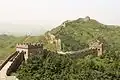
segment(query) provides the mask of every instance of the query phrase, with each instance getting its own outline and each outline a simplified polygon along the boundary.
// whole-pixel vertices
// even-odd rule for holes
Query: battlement
[[[96,49],[98,53],[97,55],[100,56],[103,54],[103,43],[98,40],[95,41],[90,43],[89,45],[89,49]]]
[[[41,43],[18,43],[16,46],[16,48],[20,48],[29,49],[42,48],[43,48],[43,44]]]
[[[41,43],[18,43],[16,46],[16,51],[22,52],[23,51],[25,52],[24,56],[26,61],[30,56],[31,56],[35,55],[39,53],[41,53],[41,52],[43,49],[43,44]]]
[[[99,40],[95,40],[97,41],[92,42],[89,44],[89,48],[93,49],[102,48],[103,44],[103,42],[102,44]]]

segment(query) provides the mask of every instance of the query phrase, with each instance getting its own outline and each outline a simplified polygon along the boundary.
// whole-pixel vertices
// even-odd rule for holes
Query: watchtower
[[[94,41],[96,42],[91,42],[89,45],[89,49],[97,50],[97,56],[101,56],[103,53],[103,43],[102,43],[98,40]]]
[[[43,50],[43,44],[39,43],[33,43],[35,44],[31,43],[24,43],[20,44],[17,44],[16,47],[16,51],[23,52],[21,51],[25,52],[24,57],[26,61],[30,56],[37,54],[42,52],[41,51]]]

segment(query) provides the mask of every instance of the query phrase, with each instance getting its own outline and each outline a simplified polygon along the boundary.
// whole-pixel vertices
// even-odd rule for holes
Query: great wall
[[[16,51],[7,58],[0,66],[0,80],[11,80],[8,78],[12,78],[12,80],[19,80],[14,76],[10,76],[12,72],[15,72],[21,64],[24,60],[25,61],[31,56],[38,54],[42,53],[40,52],[44,50],[43,45],[44,44],[38,43],[24,43],[22,44],[17,44],[16,47]],[[94,41],[96,42],[92,42],[89,44],[89,48],[84,49],[82,50],[76,51],[62,52],[61,49],[61,40],[59,39],[56,40],[54,36],[52,35],[51,37],[51,34],[49,34],[51,41],[48,42],[51,43],[51,44],[55,42],[57,47],[58,47],[57,49],[57,53],[60,54],[69,54],[73,56],[73,57],[77,57],[87,55],[89,55],[89,53],[85,54],[85,52],[91,52],[92,50],[93,54],[93,55],[100,56],[103,54],[103,43],[102,43],[98,40]]]
[[[36,54],[41,52],[43,49],[43,45],[40,43],[30,44],[32,43],[24,43],[22,44],[17,44],[16,47],[16,51],[12,54],[1,64],[0,69],[0,80],[7,80],[9,77],[11,73],[16,71],[23,61],[25,61],[31,56],[36,55]]]

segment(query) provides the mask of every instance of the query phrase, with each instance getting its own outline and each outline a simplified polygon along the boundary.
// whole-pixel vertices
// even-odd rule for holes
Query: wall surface
[[[16,71],[23,61],[24,59],[24,52],[20,52],[22,53],[18,53],[18,55],[12,60],[14,61],[10,61],[8,62],[12,62],[11,66],[9,67],[6,74],[9,76],[11,73]]]
[[[27,60],[29,56],[28,51],[28,49],[26,48],[16,48],[16,51],[19,51],[21,54],[22,51],[26,52],[24,55],[25,60]]]

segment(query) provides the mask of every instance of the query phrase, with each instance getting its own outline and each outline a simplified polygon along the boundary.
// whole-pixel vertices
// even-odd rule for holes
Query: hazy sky
[[[0,26],[0,32],[6,31],[10,32],[14,31],[19,32],[24,28],[26,28],[22,31],[25,32],[25,30],[30,31],[34,28],[38,30],[39,29],[41,29],[41,26],[45,28],[45,29],[55,27],[58,25],[60,25],[63,21],[67,20],[71,20],[76,19],[82,17],[89,16],[94,19],[98,20],[98,21],[103,23],[106,24],[111,24],[120,25],[120,0],[0,0],[0,24],[32,24],[41,25],[40,27],[36,26],[27,26],[27,28],[24,27],[26,26],[18,26],[14,27],[10,26],[3,26],[5,27]]]

